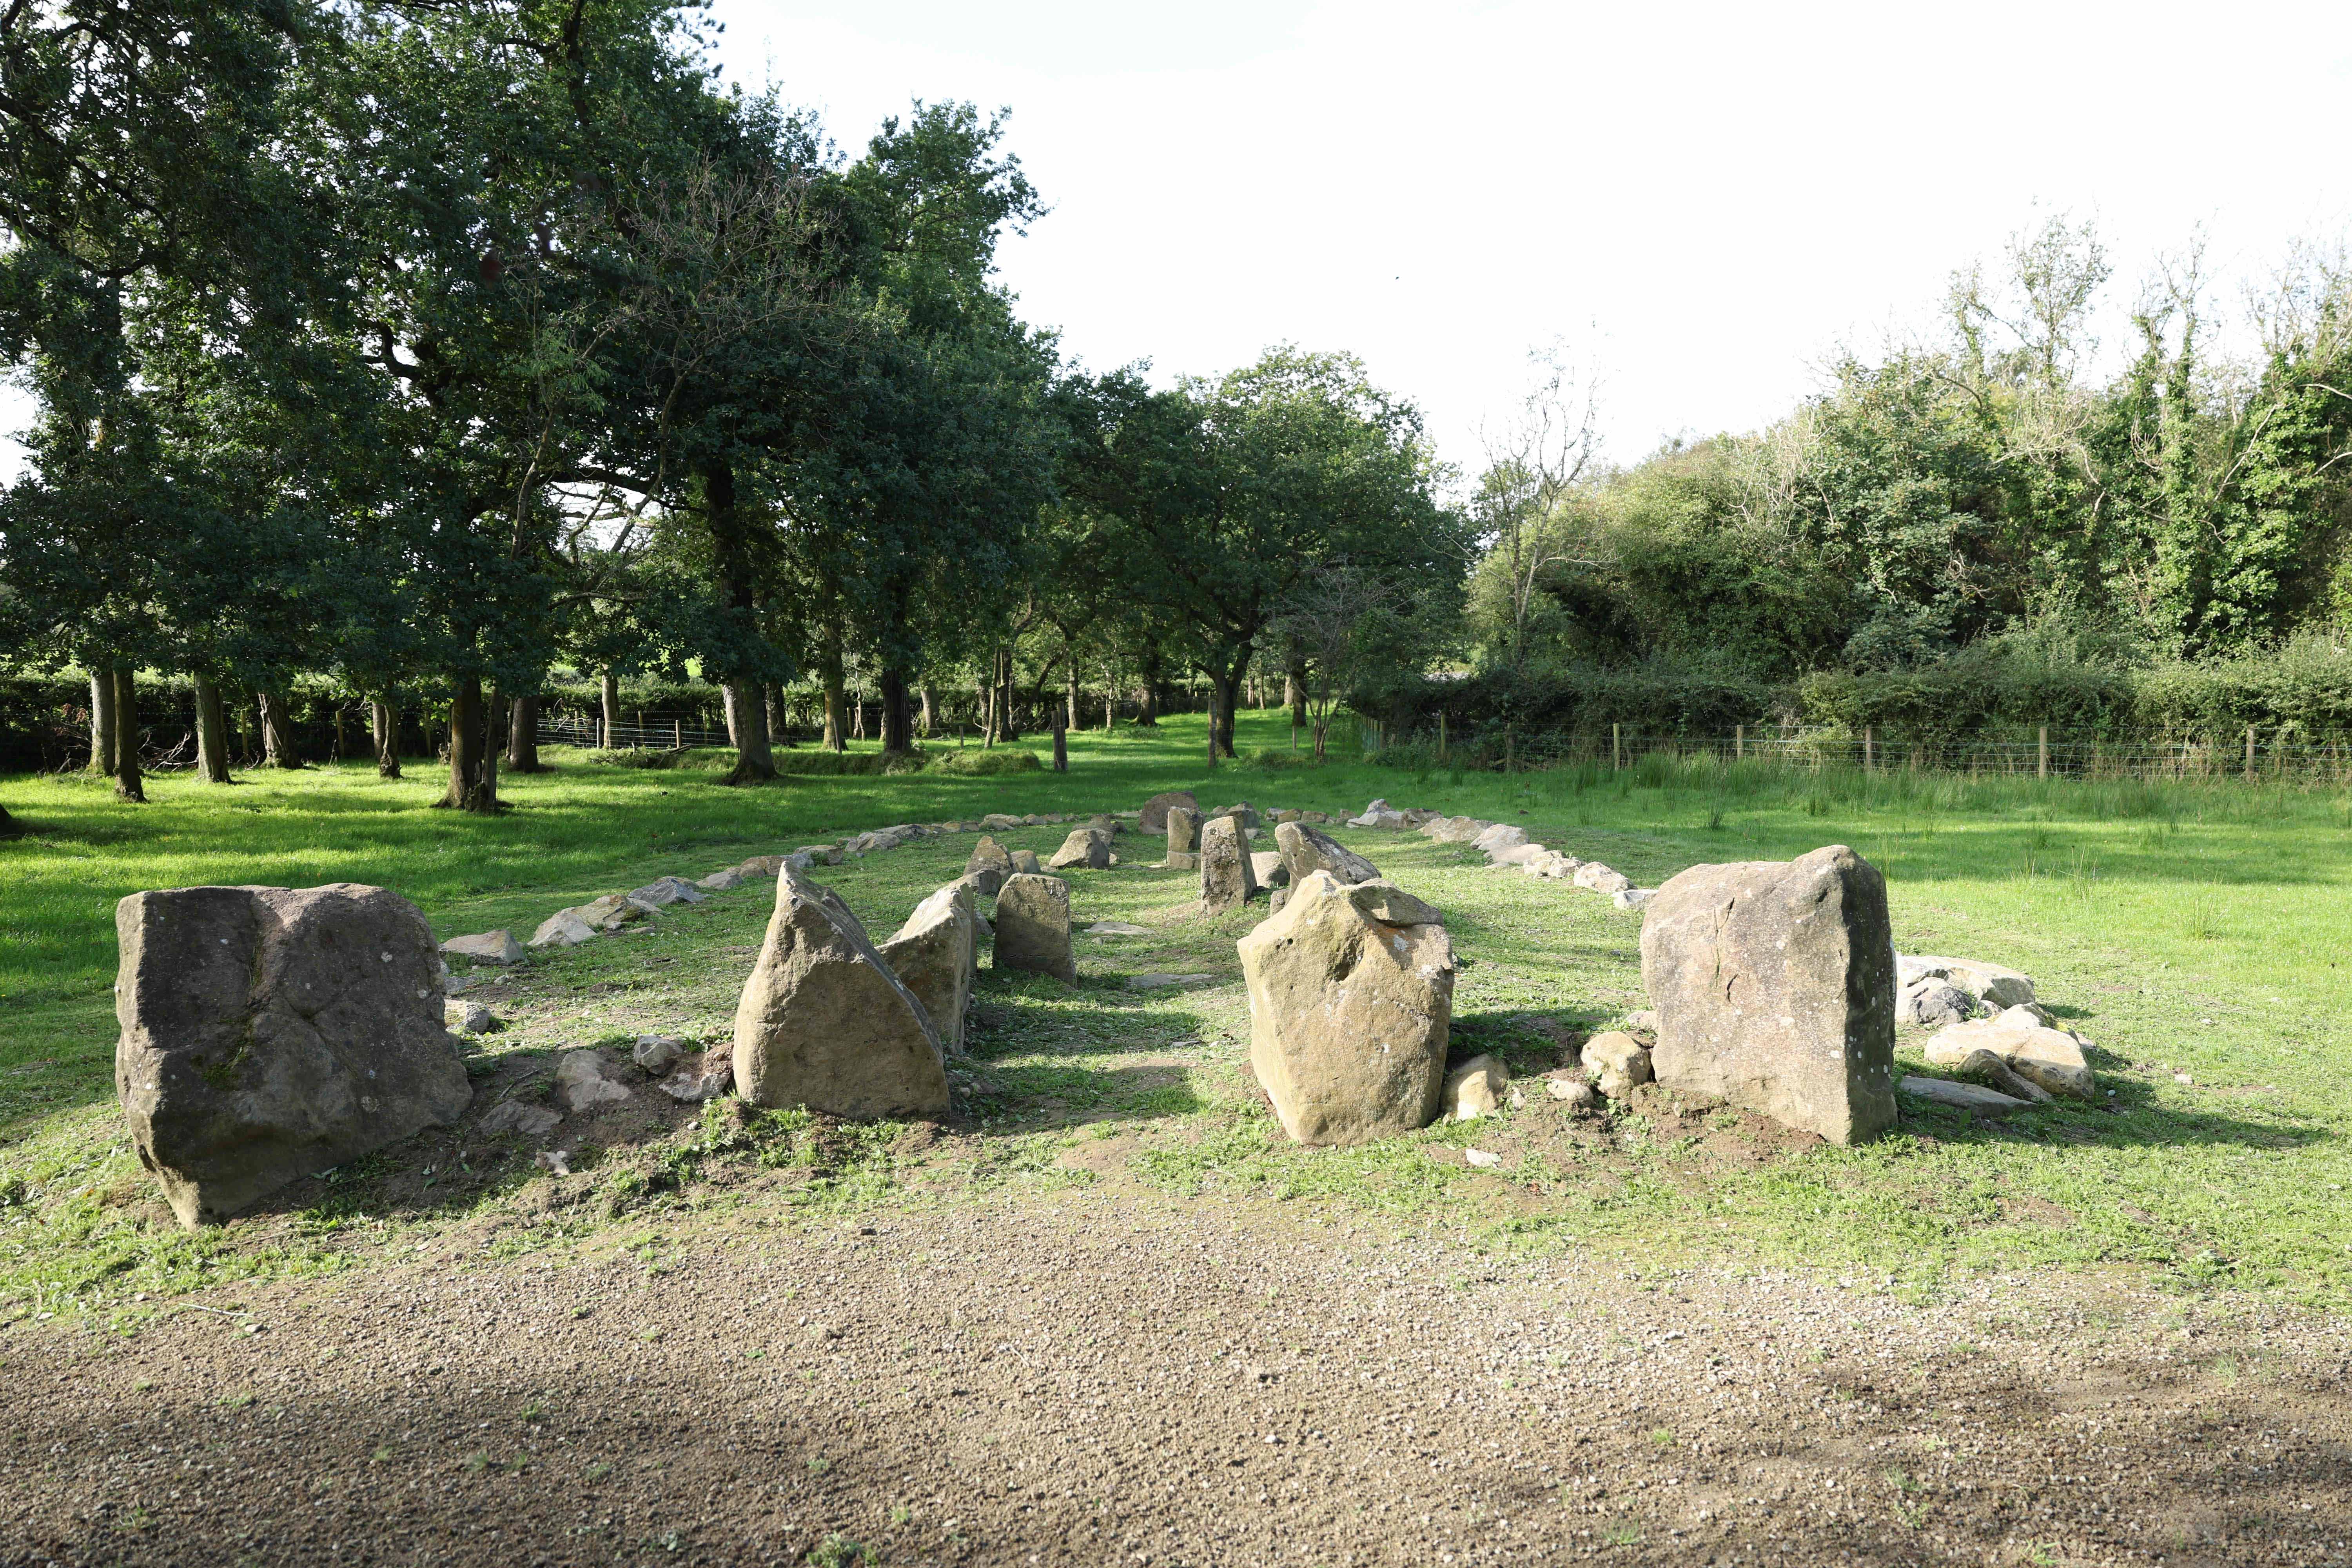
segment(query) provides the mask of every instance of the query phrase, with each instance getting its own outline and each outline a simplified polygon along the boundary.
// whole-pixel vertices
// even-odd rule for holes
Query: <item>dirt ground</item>
[[[1398,1231],[1328,1205],[1169,1196],[1128,1178],[1118,1139],[1072,1149],[1094,1184],[804,1224],[751,1202],[664,1222],[596,1255],[490,1260],[485,1236],[457,1231],[400,1266],[194,1297],[130,1341],[25,1324],[0,1344],[6,1417],[0,1563],[2317,1563],[2352,1561],[2352,1324],[2273,1306],[2182,1301],[2093,1274],[1982,1282],[1909,1301],[1877,1279],[1663,1271],[1570,1249],[1512,1256],[1438,1230]]]

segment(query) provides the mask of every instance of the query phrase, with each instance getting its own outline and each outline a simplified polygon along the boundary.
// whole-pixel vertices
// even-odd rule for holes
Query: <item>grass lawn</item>
[[[661,1207],[964,1201],[1022,1184],[1139,1179],[1170,1190],[1319,1202],[1458,1226],[1501,1245],[1612,1247],[1634,1263],[1704,1257],[1862,1271],[1926,1291],[1964,1271],[2066,1265],[2150,1269],[2186,1290],[2253,1289],[2335,1306],[2352,1302],[2352,1114],[2343,1085],[2352,1057],[2352,807],[2341,795],[2244,784],[2159,786],[1737,770],[1652,759],[1623,773],[1565,770],[1517,775],[1228,764],[1205,780],[1198,719],[1174,719],[1159,734],[1073,735],[1068,775],[812,777],[730,790],[711,771],[615,769],[557,750],[554,772],[506,781],[516,810],[492,820],[434,811],[431,769],[387,784],[359,766],[254,776],[234,789],[159,778],[141,808],[81,778],[0,779],[0,799],[29,829],[0,856],[0,1320],[41,1310],[133,1318],[158,1296],[226,1278],[345,1267],[446,1241],[486,1247],[596,1245]],[[1901,950],[1983,957],[2032,973],[2047,1005],[2091,1039],[2108,1108],[2050,1108],[1989,1123],[1908,1102],[1899,1132],[1853,1152],[1783,1136],[1754,1118],[1648,1100],[1605,1118],[1570,1119],[1538,1095],[1522,1110],[1360,1150],[1302,1151],[1284,1142],[1246,1073],[1247,1014],[1232,943],[1263,911],[1204,921],[1186,910],[1192,878],[1147,869],[1158,848],[1123,839],[1119,869],[1072,874],[1081,919],[1134,921],[1150,937],[1085,941],[1078,986],[983,973],[960,1124],[931,1143],[891,1126],[847,1133],[789,1115],[689,1114],[565,1133],[579,1173],[551,1178],[519,1150],[457,1133],[299,1188],[247,1221],[191,1237],[171,1227],[123,1137],[111,1100],[113,901],[130,890],[207,882],[379,882],[416,900],[443,936],[504,925],[524,936],[547,912],[604,892],[893,822],[1131,807],[1171,786],[1261,805],[1356,812],[1369,796],[1523,823],[1535,837],[1654,885],[1695,861],[1786,858],[1827,842],[1850,843],[1886,871]],[[1528,1074],[1564,1060],[1569,1040],[1639,1007],[1638,919],[1566,884],[1537,882],[1420,837],[1344,830],[1339,837],[1446,911],[1459,960],[1455,1055],[1493,1049]],[[554,1051],[654,1029],[723,1040],[773,886],[757,881],[630,935],[543,957],[491,994],[506,1026],[474,1058],[478,1099],[542,1092]],[[824,872],[880,937],[961,865],[971,839],[951,836]],[[1287,761],[1287,724],[1245,714],[1242,742]],[[1192,987],[1137,992],[1125,980],[1143,971],[1210,975]],[[1044,851],[1063,831],[1040,826],[1006,837]],[[1504,1155],[1492,1172],[1463,1161],[1469,1144]]]

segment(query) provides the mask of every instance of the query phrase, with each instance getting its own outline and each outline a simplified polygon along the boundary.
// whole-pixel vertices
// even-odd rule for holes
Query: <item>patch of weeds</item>
[[[609,1461],[599,1460],[586,1467],[583,1473],[583,1479],[590,1482],[600,1481],[611,1473],[613,1467]]]
[[[230,1409],[240,1409],[254,1404],[256,1396],[252,1393],[247,1392],[236,1394],[222,1396],[217,1402],[221,1407]]]
[[[394,1457],[394,1450],[388,1445],[377,1447],[370,1455],[370,1463],[374,1464],[390,1463]]]
[[[822,1456],[813,1456],[806,1461],[806,1467],[811,1474],[823,1474],[830,1469],[830,1460]]]
[[[1643,1533],[1639,1527],[1629,1522],[1619,1522],[1604,1528],[1601,1532],[1601,1539],[1607,1545],[1623,1547],[1638,1545],[1643,1539]]]
[[[491,1464],[491,1458],[486,1451],[478,1449],[466,1454],[463,1463],[468,1472],[477,1475],[483,1473]]]
[[[1670,1429],[1661,1427],[1654,1430],[1650,1433],[1650,1439],[1654,1445],[1662,1449],[1673,1448],[1676,1441],[1675,1433]]]
[[[852,1564],[864,1564],[872,1562],[868,1547],[839,1532],[835,1532],[828,1535],[807,1553],[806,1561],[816,1568],[848,1568]]]

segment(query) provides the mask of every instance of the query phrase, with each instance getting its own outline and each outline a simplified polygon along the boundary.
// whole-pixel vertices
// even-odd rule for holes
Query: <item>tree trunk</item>
[[[1068,765],[1066,726],[1058,722],[1053,726],[1053,767],[1055,772],[1066,773]]]
[[[601,677],[601,713],[603,727],[602,744],[606,751],[618,749],[616,737],[620,714],[617,673],[608,667]]]
[[[1013,700],[1015,694],[1015,678],[1013,651],[1008,647],[999,651],[999,673],[1001,694],[998,703],[998,719],[999,739],[1008,742],[1018,741],[1019,734],[1013,714]]]
[[[137,715],[135,677],[131,668],[119,666],[114,674],[117,745],[115,776],[117,797],[125,801],[145,803],[141,770],[142,732]]]
[[[112,777],[117,771],[117,690],[111,667],[95,668],[90,677],[90,713],[91,753],[87,771],[100,777]]]
[[[763,682],[742,678],[724,685],[729,728],[740,759],[728,782],[740,784],[772,780],[777,775],[771,742]]]
[[[886,667],[880,674],[880,732],[883,750],[886,753],[909,752],[912,748],[911,718],[907,679],[903,669]]]
[[[400,720],[399,711],[388,698],[371,700],[371,731],[379,777],[396,779],[402,776],[399,751],[398,727]]]
[[[304,766],[292,729],[288,699],[284,694],[264,690],[257,697],[265,764],[286,770],[297,770]]]
[[[15,837],[23,831],[22,826],[10,816],[5,807],[0,807],[0,838]]]
[[[197,739],[197,775],[206,783],[226,784],[232,782],[228,752],[228,738],[224,702],[217,683],[208,675],[199,671],[194,675],[194,718]]]
[[[771,683],[764,689],[764,704],[772,745],[788,748],[793,744],[790,735],[789,710],[782,687]]]
[[[492,812],[499,808],[498,791],[501,744],[507,726],[509,700],[501,686],[494,682],[488,691],[479,766]]]
[[[1206,734],[1207,764],[1210,770],[1213,771],[1217,763],[1218,754],[1215,693],[1213,686],[1208,696]]]
[[[1066,728],[1074,731],[1082,727],[1078,672],[1075,650],[1066,650],[1067,669],[1066,678]]]
[[[851,738],[862,740],[866,739],[866,707],[861,693],[853,693],[850,698],[851,707]]]
[[[1307,721],[1305,679],[1303,668],[1295,663],[1286,674],[1286,699],[1291,710],[1291,725],[1294,731],[1307,727]]]
[[[919,733],[927,739],[935,732],[938,720],[938,705],[933,687],[928,681],[919,687]]]
[[[992,748],[996,742],[998,689],[994,680],[994,657],[992,653],[990,678],[983,684],[979,696],[979,706],[981,710],[983,748]]]
[[[543,770],[537,749],[537,733],[541,699],[536,694],[517,696],[512,702],[506,762],[509,770],[520,773],[535,773]]]
[[[1155,728],[1159,712],[1162,673],[1161,660],[1156,648],[1147,647],[1143,659],[1141,672],[1141,692],[1137,721],[1139,727]]]
[[[482,682],[478,675],[467,675],[457,683],[449,709],[449,785],[438,806],[484,814],[495,813],[498,808],[494,773],[486,772],[486,759],[490,751]]]
[[[1229,674],[1213,674],[1216,714],[1211,727],[1216,731],[1218,746],[1223,756],[1234,757],[1234,713],[1242,694],[1247,657],[1245,653]]]

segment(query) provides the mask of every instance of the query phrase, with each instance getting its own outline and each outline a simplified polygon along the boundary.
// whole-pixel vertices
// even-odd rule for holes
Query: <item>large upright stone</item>
[[[1014,874],[1011,854],[989,836],[983,835],[977,842],[967,861],[965,876],[978,879],[986,896],[994,897],[1007,878]]]
[[[1198,800],[1190,791],[1174,791],[1156,795],[1145,803],[1140,812],[1139,829],[1147,833],[1160,832],[1167,828],[1169,815],[1172,809],[1181,808],[1198,815]]]
[[[1112,838],[1108,833],[1092,826],[1076,828],[1066,836],[1064,844],[1045,863],[1048,869],[1080,868],[1107,869],[1110,864]]]
[[[1286,1131],[1301,1143],[1351,1144],[1393,1136],[1428,1124],[1439,1112],[1454,973],[1448,933],[1435,920],[1409,920],[1436,911],[1384,882],[1349,885],[1319,869],[1293,888],[1286,905],[1238,942],[1252,1009],[1252,1066]]]
[[[995,932],[992,953],[992,967],[1048,974],[1066,981],[1076,981],[1076,972],[1071,928],[1069,885],[1059,878],[1026,873],[1013,876],[1003,886],[995,908]]]
[[[1276,845],[1294,887],[1303,883],[1307,876],[1318,869],[1328,871],[1343,883],[1352,884],[1378,879],[1381,874],[1374,865],[1316,828],[1298,822],[1280,822],[1274,830]]]
[[[1256,890],[1253,864],[1240,820],[1228,816],[1211,818],[1202,827],[1200,851],[1201,893],[1204,911],[1213,916],[1241,907]]]
[[[341,883],[320,888],[205,887],[133,894],[118,903],[117,1089],[137,1150],[184,1226],[230,1217],[289,1182],[334,1166],[460,1114],[472,1098],[465,1068],[445,1026],[439,955],[421,910],[383,888]]]
[[[734,1074],[740,1095],[772,1109],[796,1106],[849,1119],[937,1119],[948,1113],[949,1095],[940,1045],[925,1007],[877,952],[859,921],[836,894],[788,868],[779,879],[776,901],[757,963],[739,1001],[734,1031]]]
[[[1643,975],[1659,1021],[1652,1064],[1658,1082],[1668,1088],[1727,1100],[1843,1145],[1865,1141],[1894,1123],[1895,968],[1885,883],[1881,874],[1845,846],[1830,846],[1790,861],[1694,866],[1667,881],[1646,910],[1642,937]]]
[[[898,932],[877,950],[901,982],[922,1004],[944,1052],[950,1055],[963,1054],[965,1019],[975,982],[980,921],[973,892],[961,881],[937,889],[919,905]]]
[[[1196,810],[1185,805],[1170,809],[1166,818],[1167,851],[1171,855],[1198,853],[1199,846],[1200,816]]]

